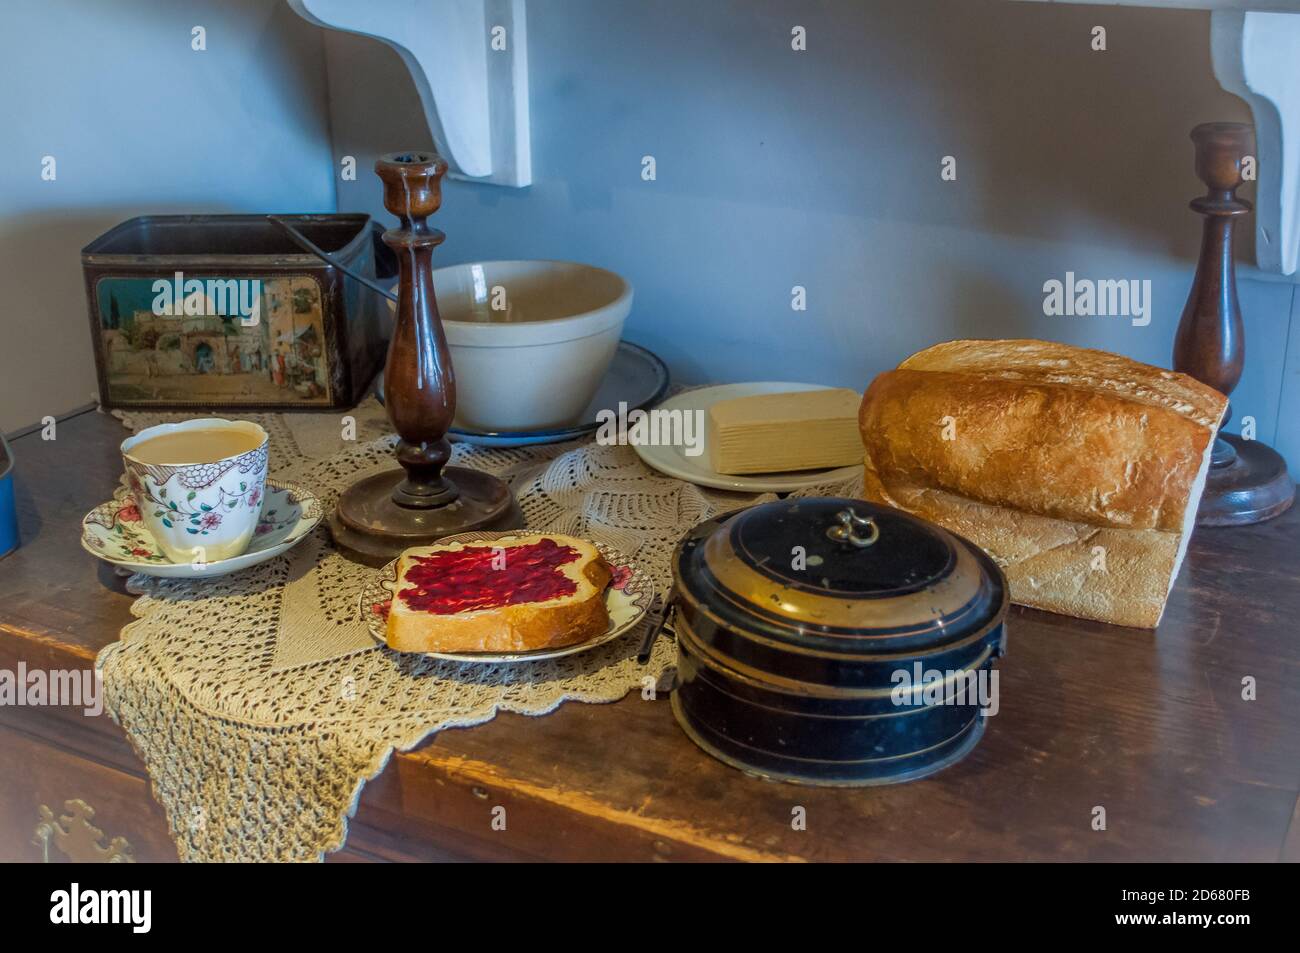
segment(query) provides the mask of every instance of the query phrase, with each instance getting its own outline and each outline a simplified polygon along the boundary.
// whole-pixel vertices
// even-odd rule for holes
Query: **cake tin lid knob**
[[[849,507],[836,513],[837,522],[826,530],[826,535],[834,541],[847,543],[858,548],[864,548],[872,545],[879,540],[880,530],[873,517],[861,517]],[[856,534],[859,529],[866,530],[869,534],[863,537]]]

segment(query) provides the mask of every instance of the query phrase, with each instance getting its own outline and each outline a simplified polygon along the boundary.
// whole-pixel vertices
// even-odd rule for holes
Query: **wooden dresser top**
[[[1014,607],[1008,619],[1008,654],[999,664],[1001,709],[968,759],[930,779],[882,789],[805,788],[753,779],[706,757],[677,729],[665,696],[645,702],[635,692],[614,705],[567,704],[551,715],[534,718],[504,714],[484,726],[444,731],[416,751],[394,757],[383,774],[367,786],[349,840],[376,856],[397,859],[443,857],[591,859],[882,860],[1300,860],[1300,507],[1271,522],[1241,529],[1198,529],[1159,632],[1117,628]],[[14,441],[21,547],[0,562],[0,663],[88,665],[131,618],[122,580],[79,547],[82,514],[109,497],[120,473],[121,424],[110,416],[89,412],[60,424],[55,442],[32,434]],[[48,709],[23,713],[20,729],[134,773],[143,773],[113,722]],[[491,830],[491,808],[509,805],[508,831]],[[1246,677],[1256,680],[1256,701],[1241,698]],[[1106,831],[1092,829],[1096,806],[1106,810]],[[806,831],[790,823],[798,807],[806,811]],[[0,722],[11,723],[17,712],[0,710]]]

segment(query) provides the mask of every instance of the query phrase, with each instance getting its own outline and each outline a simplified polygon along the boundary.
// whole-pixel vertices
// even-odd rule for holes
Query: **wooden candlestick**
[[[341,494],[329,524],[337,544],[347,556],[370,565],[382,565],[408,547],[430,544],[445,536],[473,530],[521,528],[523,517],[507,485],[493,476],[465,468],[446,466],[452,449],[445,435],[453,422],[456,400],[454,373],[437,306],[432,278],[432,251],[446,237],[426,221],[441,206],[441,179],[448,166],[440,156],[428,153],[403,153],[380,157],[374,169],[384,184],[384,207],[400,219],[400,227],[385,232],[383,242],[395,251],[400,272],[395,324],[385,367],[385,406],[389,420],[400,438],[394,453],[402,467],[359,480]]]
[[[1190,207],[1205,217],[1202,246],[1195,276],[1174,342],[1173,367],[1229,396],[1240,379],[1244,363],[1244,332],[1236,289],[1233,241],[1235,220],[1251,210],[1251,205],[1235,195],[1242,182],[1241,165],[1250,148],[1252,128],[1247,124],[1218,122],[1198,125],[1190,134],[1196,149],[1196,173],[1207,186],[1207,195],[1191,200]],[[1287,510],[1294,498],[1294,487],[1282,457],[1265,444],[1224,433],[1216,440],[1211,467],[1197,517],[1197,525],[1244,525],[1270,519]]]

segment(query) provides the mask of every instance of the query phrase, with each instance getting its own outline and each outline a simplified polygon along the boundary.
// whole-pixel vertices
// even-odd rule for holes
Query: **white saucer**
[[[171,562],[162,552],[140,519],[133,502],[128,495],[102,504],[82,518],[82,547],[98,558],[122,569],[157,577],[198,579],[222,575],[264,562],[286,551],[310,533],[319,522],[323,511],[319,499],[299,486],[268,479],[257,529],[247,551],[238,556],[200,564]]]
[[[829,469],[740,475],[725,475],[710,469],[708,450],[698,456],[687,456],[681,446],[645,446],[634,444],[634,449],[643,462],[665,474],[703,486],[746,492],[786,492],[852,478],[860,472],[860,465]],[[755,395],[828,389],[824,385],[782,382],[749,382],[716,386],[686,391],[659,403],[656,409],[708,412],[712,404],[724,400]]]

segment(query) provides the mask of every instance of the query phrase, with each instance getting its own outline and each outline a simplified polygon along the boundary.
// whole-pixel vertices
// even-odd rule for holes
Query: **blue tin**
[[[0,433],[0,558],[15,550],[18,544],[18,532],[13,481],[14,475],[13,457],[8,443]]]

